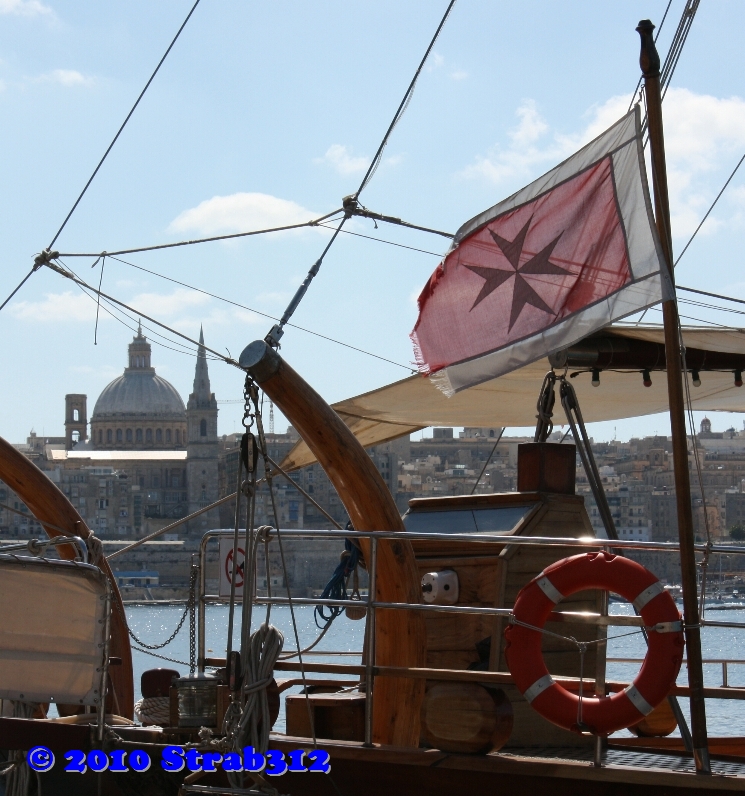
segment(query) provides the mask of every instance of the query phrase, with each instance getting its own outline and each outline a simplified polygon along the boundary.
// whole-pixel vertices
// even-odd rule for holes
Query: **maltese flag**
[[[450,250],[419,296],[419,316],[411,337],[419,367],[447,396],[504,374],[572,344],[612,322],[673,297],[673,289],[656,232],[646,177],[638,106],[616,124],[550,172],[461,227]]]

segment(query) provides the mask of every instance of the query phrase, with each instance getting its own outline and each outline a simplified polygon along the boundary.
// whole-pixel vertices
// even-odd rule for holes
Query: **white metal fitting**
[[[426,573],[421,580],[422,595],[425,603],[429,603],[447,605],[451,605],[457,602],[459,594],[459,582],[457,573],[453,570],[442,570],[444,571]]]

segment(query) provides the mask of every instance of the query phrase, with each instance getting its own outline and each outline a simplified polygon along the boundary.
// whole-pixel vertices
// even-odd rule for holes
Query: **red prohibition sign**
[[[236,569],[236,588],[242,587],[244,582],[245,551],[241,548],[238,548],[238,561]],[[225,567],[225,572],[229,583],[231,582],[232,574],[233,549],[230,549],[226,558]]]

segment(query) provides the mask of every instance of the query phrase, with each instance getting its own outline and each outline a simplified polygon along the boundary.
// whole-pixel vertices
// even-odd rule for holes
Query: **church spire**
[[[201,405],[208,405],[211,397],[208,367],[204,342],[203,328],[200,325],[200,333],[199,342],[193,387],[193,395]]]
[[[217,486],[218,480],[218,447],[217,424],[218,408],[214,393],[210,393],[210,385],[203,331],[200,327],[200,333],[195,370],[193,389],[187,404],[187,423],[188,429],[187,452],[187,474],[189,509],[190,514],[214,501],[218,498]],[[219,527],[219,518],[211,511],[212,520],[206,515],[196,524],[190,522],[190,528],[203,530],[209,522],[215,523],[212,527]]]

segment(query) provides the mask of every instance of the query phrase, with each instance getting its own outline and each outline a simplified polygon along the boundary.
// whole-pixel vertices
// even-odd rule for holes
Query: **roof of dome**
[[[150,368],[137,370],[127,368],[123,375],[112,381],[101,393],[95,405],[91,421],[99,420],[112,415],[177,415],[180,420],[185,417],[185,406],[181,397],[173,385],[164,379],[156,375],[154,369]]]

